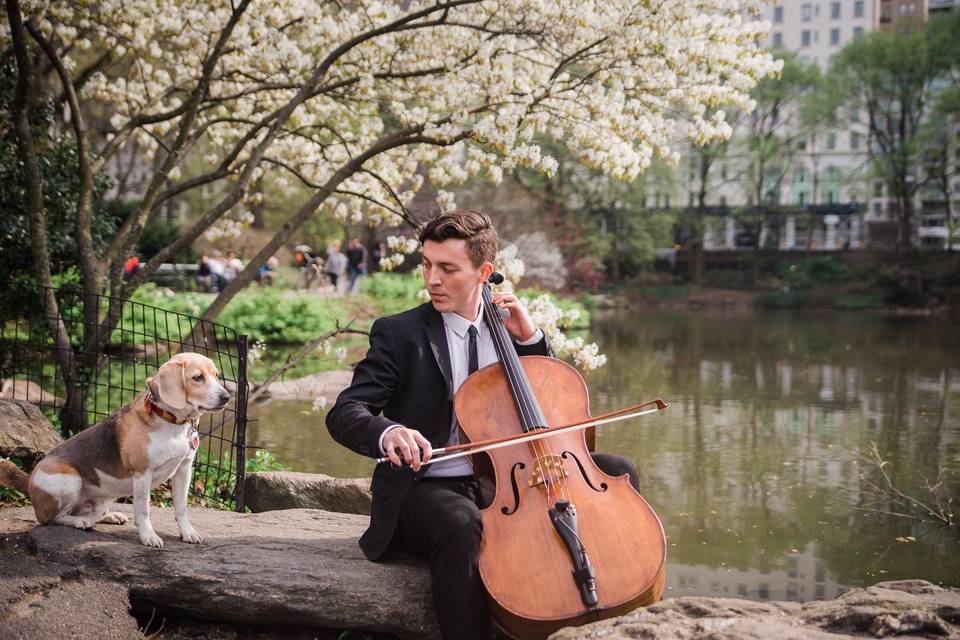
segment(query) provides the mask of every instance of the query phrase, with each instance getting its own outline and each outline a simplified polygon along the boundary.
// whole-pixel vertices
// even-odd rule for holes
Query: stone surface
[[[326,475],[294,472],[254,472],[246,475],[244,487],[246,505],[255,513],[281,509],[310,508],[342,513],[369,515],[372,497],[369,478],[349,479],[334,478]]]
[[[63,440],[36,406],[23,400],[0,399],[0,456],[22,458],[30,468],[51,449]]]
[[[22,533],[0,537],[0,638],[15,640],[31,640],[39,638],[91,638],[132,639],[141,637],[136,620],[130,615],[127,589],[120,584],[87,575],[82,567],[41,560],[25,554],[25,537]]]
[[[5,638],[14,613],[31,612],[43,635],[11,637],[125,637],[131,623],[122,614],[124,593],[139,612],[156,608],[158,620],[171,620],[172,639],[221,638],[333,638],[346,629],[403,638],[434,638],[439,636],[430,603],[429,580],[425,566],[417,562],[370,563],[364,559],[355,542],[368,520],[362,516],[301,509],[247,515],[191,508],[191,519],[206,541],[199,546],[178,542],[172,509],[153,508],[153,521],[166,546],[161,551],[140,546],[133,525],[99,525],[93,533],[60,526],[35,526],[31,508],[0,508],[0,636]],[[960,638],[960,589],[943,589],[923,580],[908,580],[852,590],[832,601],[762,603],[738,599],[691,597],[671,599],[615,619],[558,631],[550,640],[643,638],[721,640],[875,638]],[[129,505],[118,505],[119,510],[131,513]],[[24,545],[37,555],[23,554]]]
[[[775,638],[787,640],[801,639],[822,640],[850,637],[960,638],[960,589],[944,589],[922,580],[879,583],[866,589],[854,589],[831,601],[817,601],[805,603],[777,602],[762,603],[728,598],[686,597],[669,599],[621,617],[575,628],[563,629],[550,636],[550,640],[574,640],[587,639],[620,640],[629,638],[739,640]]]
[[[165,614],[260,625],[292,624],[323,629],[361,629],[406,638],[433,638],[439,635],[431,603],[429,576],[425,565],[415,562],[373,563],[366,560],[356,542],[367,525],[368,517],[302,509],[245,514],[204,509],[190,509],[191,522],[205,539],[199,546],[179,542],[172,508],[152,508],[152,521],[165,546],[158,550],[139,544],[130,505],[120,504],[117,509],[131,515],[131,523],[122,526],[98,524],[95,531],[87,532],[63,526],[36,526],[26,535],[29,548],[45,561],[80,567],[118,583],[129,590],[131,602],[138,608],[156,608]],[[0,518],[13,511],[32,516],[32,509],[0,509]]]
[[[271,383],[262,392],[257,384],[251,384],[250,391],[257,394],[255,403],[264,403],[275,400],[295,400],[312,401],[321,396],[330,404],[334,402],[339,394],[350,384],[353,374],[353,370],[335,370],[312,374],[301,378],[282,380]]]
[[[0,398],[10,400],[20,400],[36,404],[42,404],[52,406],[59,406],[65,403],[64,401],[49,393],[35,382],[27,380],[4,379],[0,381]]]

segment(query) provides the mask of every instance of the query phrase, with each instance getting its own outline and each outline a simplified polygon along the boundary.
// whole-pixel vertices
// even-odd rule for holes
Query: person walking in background
[[[206,255],[202,255],[200,261],[196,277],[196,280],[202,291],[208,292],[213,288],[214,278],[210,266],[210,258]]]
[[[132,255],[125,263],[124,267],[123,276],[125,280],[127,279],[139,270],[141,263],[140,259],[138,255]]]
[[[370,258],[371,258],[370,271],[372,272],[381,270],[380,261],[385,256],[385,245],[381,242],[376,242],[372,248]]]
[[[212,281],[211,292],[219,292],[226,286],[227,282],[225,275],[225,265],[223,260],[222,253],[218,250],[214,250],[209,261],[209,265],[212,276]]]
[[[339,292],[338,285],[342,281],[341,277],[346,270],[348,261],[346,256],[340,250],[341,246],[339,240],[335,240],[330,243],[327,252],[327,257],[324,266],[324,272],[329,279],[335,293]]]
[[[235,279],[244,268],[242,261],[236,256],[235,252],[229,251],[224,267],[224,277],[228,283]]]
[[[351,293],[355,290],[355,285],[358,278],[367,274],[367,264],[368,256],[366,248],[357,237],[350,240],[346,254],[348,265],[349,281],[348,292]]]
[[[258,272],[258,281],[261,287],[273,284],[279,262],[275,256],[271,256],[264,265],[261,266]]]

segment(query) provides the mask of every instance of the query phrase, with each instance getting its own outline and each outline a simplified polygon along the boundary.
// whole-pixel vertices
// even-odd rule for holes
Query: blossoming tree
[[[28,127],[29,108],[43,91],[64,102],[62,127],[76,137],[81,194],[75,216],[84,291],[128,298],[158,266],[214,226],[241,214],[255,180],[297,180],[313,194],[287,216],[243,272],[209,306],[205,318],[214,319],[236,292],[249,283],[258,269],[312,215],[330,215],[342,220],[418,224],[405,207],[422,183],[421,167],[441,188],[482,174],[495,181],[520,165],[550,173],[557,164],[534,140],[543,134],[562,141],[572,155],[616,178],[630,179],[642,172],[654,156],[675,159],[671,143],[679,133],[703,143],[730,135],[722,107],[750,107],[748,91],[777,65],[757,44],[766,25],[755,20],[760,0],[604,0],[424,0],[345,3],[316,0],[236,0],[198,4],[173,0],[106,0],[65,3],[8,0],[5,40],[17,59],[18,87],[13,115],[35,229],[43,231],[42,182],[36,170],[37,149]],[[140,147],[148,173],[140,204],[98,256],[91,243],[92,182],[131,144]],[[199,188],[219,194],[216,204],[197,214],[183,234],[124,282],[121,267],[152,212],[170,200]],[[33,249],[40,283],[50,285],[50,268],[41,232],[36,234]],[[117,302],[104,318],[88,308],[87,320],[112,326],[121,313]],[[90,340],[104,340],[109,331],[94,331]],[[450,193],[441,190],[441,204],[452,205]],[[103,346],[88,343],[88,353]]]

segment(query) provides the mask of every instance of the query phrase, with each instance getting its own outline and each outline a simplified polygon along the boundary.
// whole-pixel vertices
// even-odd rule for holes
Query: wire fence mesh
[[[56,289],[22,290],[0,297],[0,398],[25,400],[38,406],[65,438],[110,415],[146,389],[146,382],[168,358],[182,351],[196,352],[211,358],[221,373],[223,384],[234,396],[224,411],[204,414],[199,427],[201,442],[194,465],[192,494],[199,503],[243,511],[247,385],[247,337],[224,325],[132,301],[98,295],[86,296],[73,286]],[[112,329],[103,319],[111,305],[120,310]]]

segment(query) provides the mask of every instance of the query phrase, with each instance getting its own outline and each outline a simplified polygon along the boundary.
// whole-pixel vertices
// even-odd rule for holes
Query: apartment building
[[[789,164],[765,189],[764,202],[782,207],[786,213],[764,223],[759,240],[761,248],[824,250],[891,247],[897,240],[896,204],[889,198],[883,182],[869,178],[869,134],[865,113],[846,113],[848,122],[838,129],[818,131],[815,135],[794,139],[795,147],[788,160]],[[905,24],[960,5],[960,0],[781,0],[765,7],[763,18],[772,25],[764,44],[771,48],[780,47],[795,52],[800,61],[815,64],[826,73],[834,56],[851,41],[873,30],[902,28]],[[728,214],[729,208],[757,205],[742,177],[747,158],[733,145],[707,180],[708,206],[713,215],[708,214],[703,247],[708,250],[734,249],[752,246],[755,233],[745,233],[741,224]],[[960,219],[960,202],[950,205],[931,188],[916,196],[916,239],[919,246],[945,247],[947,235],[947,206],[953,206],[955,219]],[[700,186],[700,172],[695,169],[695,153],[690,154],[686,180],[680,180],[687,193],[674,194],[692,205]],[[960,165],[960,132],[953,128],[951,158]],[[952,200],[960,201],[960,178],[952,187],[957,195]],[[796,114],[782,113],[785,128]],[[743,120],[734,133],[734,141],[746,125]]]

